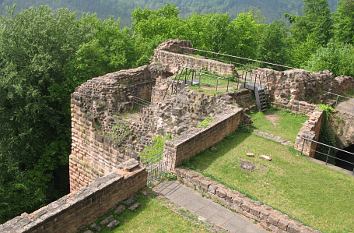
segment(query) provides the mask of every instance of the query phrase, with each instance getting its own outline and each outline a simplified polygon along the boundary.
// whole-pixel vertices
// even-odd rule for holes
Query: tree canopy
[[[180,11],[175,5],[167,5],[155,10],[138,8],[132,13],[132,27],[122,27],[119,19],[109,18],[103,19],[91,14],[78,14],[66,9],[54,10],[45,6],[31,8],[14,14],[10,12],[0,17],[0,219],[0,223],[25,211],[29,212],[47,203],[68,192],[67,166],[70,149],[70,95],[78,85],[93,77],[117,70],[134,67],[148,63],[156,46],[167,39],[174,38],[190,40],[196,48],[203,49],[304,68],[314,71],[329,69],[337,75],[354,75],[353,42],[353,5],[351,0],[340,0],[338,10],[332,15],[326,1],[305,0],[305,14],[301,16],[288,15],[290,25],[282,22],[265,23],[256,11],[243,12],[236,17],[221,13],[193,14],[185,18],[180,17]],[[82,5],[88,7],[95,2],[87,1]]]

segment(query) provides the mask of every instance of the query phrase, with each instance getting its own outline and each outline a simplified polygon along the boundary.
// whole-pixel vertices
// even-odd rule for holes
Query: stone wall
[[[135,96],[150,101],[151,97],[152,87],[155,82],[148,67],[144,66],[136,69],[120,71],[92,79],[78,87],[72,95],[71,105],[72,123],[72,151],[69,160],[70,186],[70,191],[75,191],[91,183],[97,178],[108,174],[120,163],[128,159],[136,156],[126,151],[124,147],[120,147],[114,143],[111,138],[107,137],[115,121],[115,116],[125,112],[132,107],[132,102],[129,96]]]
[[[339,112],[337,111],[329,116],[329,124],[330,126],[333,130],[335,134],[337,139],[338,147],[342,148],[342,149],[350,146],[354,144],[354,115],[349,114],[344,112]]]
[[[235,67],[234,65],[221,62],[192,55],[193,52],[192,47],[191,43],[189,41],[177,40],[170,40],[160,45],[156,50],[152,61],[160,63],[166,68],[166,70],[174,74],[179,70],[184,67],[192,69],[201,70],[206,70],[212,73],[217,74],[221,76],[235,76]]]
[[[186,169],[176,168],[176,172],[178,179],[184,184],[219,202],[230,209],[260,224],[262,227],[271,232],[284,233],[288,232],[291,233],[319,233],[319,231],[310,228],[282,213],[266,205],[255,201],[236,191],[234,191],[196,172]]]
[[[184,161],[211,147],[216,144],[222,140],[227,136],[235,131],[239,126],[242,120],[243,116],[243,110],[239,108],[232,109],[233,110],[220,115],[205,129],[200,129],[195,132],[191,132],[180,136],[171,141],[167,142],[165,146],[164,154],[164,158],[169,165],[170,169],[172,170],[179,165]]]
[[[318,141],[321,129],[323,117],[323,111],[317,110],[315,110],[310,116],[308,121],[305,122],[303,126],[300,130],[297,136],[294,146],[296,150],[300,151],[305,155],[312,157],[314,157],[315,156],[317,144],[309,140],[311,140]]]
[[[257,82],[268,87],[272,101],[277,105],[290,109],[296,109],[300,107],[300,112],[308,114],[313,111],[314,105],[310,105],[324,102],[333,97],[326,94],[330,92],[341,94],[343,94],[354,87],[354,78],[346,76],[340,76],[335,78],[333,74],[328,71],[313,73],[304,70],[298,69],[283,71],[277,71],[270,69],[261,68],[253,71],[252,76],[253,81],[256,77]]]
[[[74,233],[78,232],[80,228],[93,222],[108,211],[116,206],[119,202],[128,198],[146,186],[147,174],[145,170],[139,167],[132,171],[118,170],[106,176],[97,179],[91,184],[78,192],[73,192],[46,206],[30,214],[25,213],[11,220],[0,226],[0,232],[5,233],[20,233],[24,232],[29,233]]]
[[[233,102],[234,102],[244,109],[250,109],[256,106],[255,98],[253,93],[251,90],[243,89],[233,93],[229,93],[225,96],[229,99],[227,100],[232,103]],[[229,95],[231,98],[228,98]]]

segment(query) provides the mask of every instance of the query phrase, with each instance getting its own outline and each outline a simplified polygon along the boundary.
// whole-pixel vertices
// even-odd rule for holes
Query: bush
[[[326,47],[322,47],[317,50],[310,58],[307,64],[306,68],[310,70],[315,72],[325,70],[329,70],[338,76],[343,75],[354,76],[354,49],[353,45],[347,44],[337,44],[331,43]]]

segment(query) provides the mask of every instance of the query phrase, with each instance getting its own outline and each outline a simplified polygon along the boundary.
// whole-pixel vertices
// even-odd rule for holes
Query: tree
[[[176,6],[168,4],[161,9],[155,10],[143,9],[139,8],[134,11],[132,16],[133,20],[133,37],[136,43],[135,46],[139,55],[138,59],[136,63],[138,65],[145,64],[149,61],[154,49],[159,44],[164,41],[168,39],[175,38],[179,38],[181,34],[182,24],[183,24],[182,20],[178,17],[179,11]]]
[[[330,43],[327,47],[322,47],[315,52],[311,57],[307,63],[306,68],[310,70],[315,72],[325,70],[329,70],[338,76],[343,75],[354,76],[354,46],[349,44]]]
[[[33,210],[45,201],[54,199],[62,194],[66,190],[58,190],[52,194],[47,192],[49,184],[53,177],[53,172],[62,165],[67,163],[70,150],[70,94],[73,90],[68,85],[68,79],[66,75],[66,68],[79,46],[86,38],[85,30],[81,28],[75,14],[66,10],[52,11],[47,6],[26,10],[14,16],[4,17],[1,22],[0,45],[0,91],[1,95],[0,102],[0,120],[1,124],[0,137],[0,157],[2,166],[0,184],[0,205],[7,208],[0,208],[0,221],[17,214],[24,210]]]
[[[332,22],[330,9],[327,0],[304,0],[304,15],[306,22],[308,30],[309,29],[308,33],[313,35],[317,42],[322,45],[326,45],[332,37]]]
[[[225,51],[233,55],[251,58],[256,58],[258,55],[259,36],[256,36],[262,33],[262,25],[257,23],[254,16],[252,12],[248,12],[246,13],[242,13],[235,19],[230,23],[227,29],[228,31],[225,41],[224,47]]]
[[[262,60],[274,63],[283,64],[288,64],[288,38],[287,33],[288,31],[285,24],[281,22],[274,22],[274,23],[267,25],[264,30],[261,36],[259,48],[259,59]]]
[[[334,38],[337,43],[349,43],[353,44],[354,42],[354,1],[352,0],[340,0],[339,3],[338,8],[334,15]]]
[[[194,47],[202,49],[211,50],[217,52],[223,51],[223,45],[227,36],[227,32],[228,26],[230,22],[230,17],[226,14],[194,14],[185,20],[185,27],[182,33],[183,37],[193,42]]]

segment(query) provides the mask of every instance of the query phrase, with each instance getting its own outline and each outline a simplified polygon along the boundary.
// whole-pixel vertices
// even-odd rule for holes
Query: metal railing
[[[352,98],[345,96],[341,95],[331,92],[326,92],[326,94],[330,96],[334,96],[335,98],[335,104],[334,102],[333,107],[335,107],[340,103],[341,99],[343,99],[348,100]]]
[[[157,184],[164,178],[165,178],[165,174],[169,172],[170,171],[169,166],[169,162],[166,160],[162,159],[162,160],[156,163],[149,163],[145,164],[147,173],[148,173],[147,181],[147,185],[151,187]]]
[[[317,158],[324,156],[325,161],[326,165],[330,164],[335,165],[339,165],[336,163],[341,162],[345,164],[349,167],[351,167],[351,169],[354,175],[354,153],[323,143],[310,139],[303,137],[301,138],[305,141],[303,141],[301,153],[303,156],[304,152],[304,148],[306,142],[314,143],[316,145],[315,149],[310,149],[310,154],[314,153]],[[351,158],[353,158],[353,160],[348,160],[340,158],[339,158],[335,155],[339,152],[341,152],[348,155]]]

